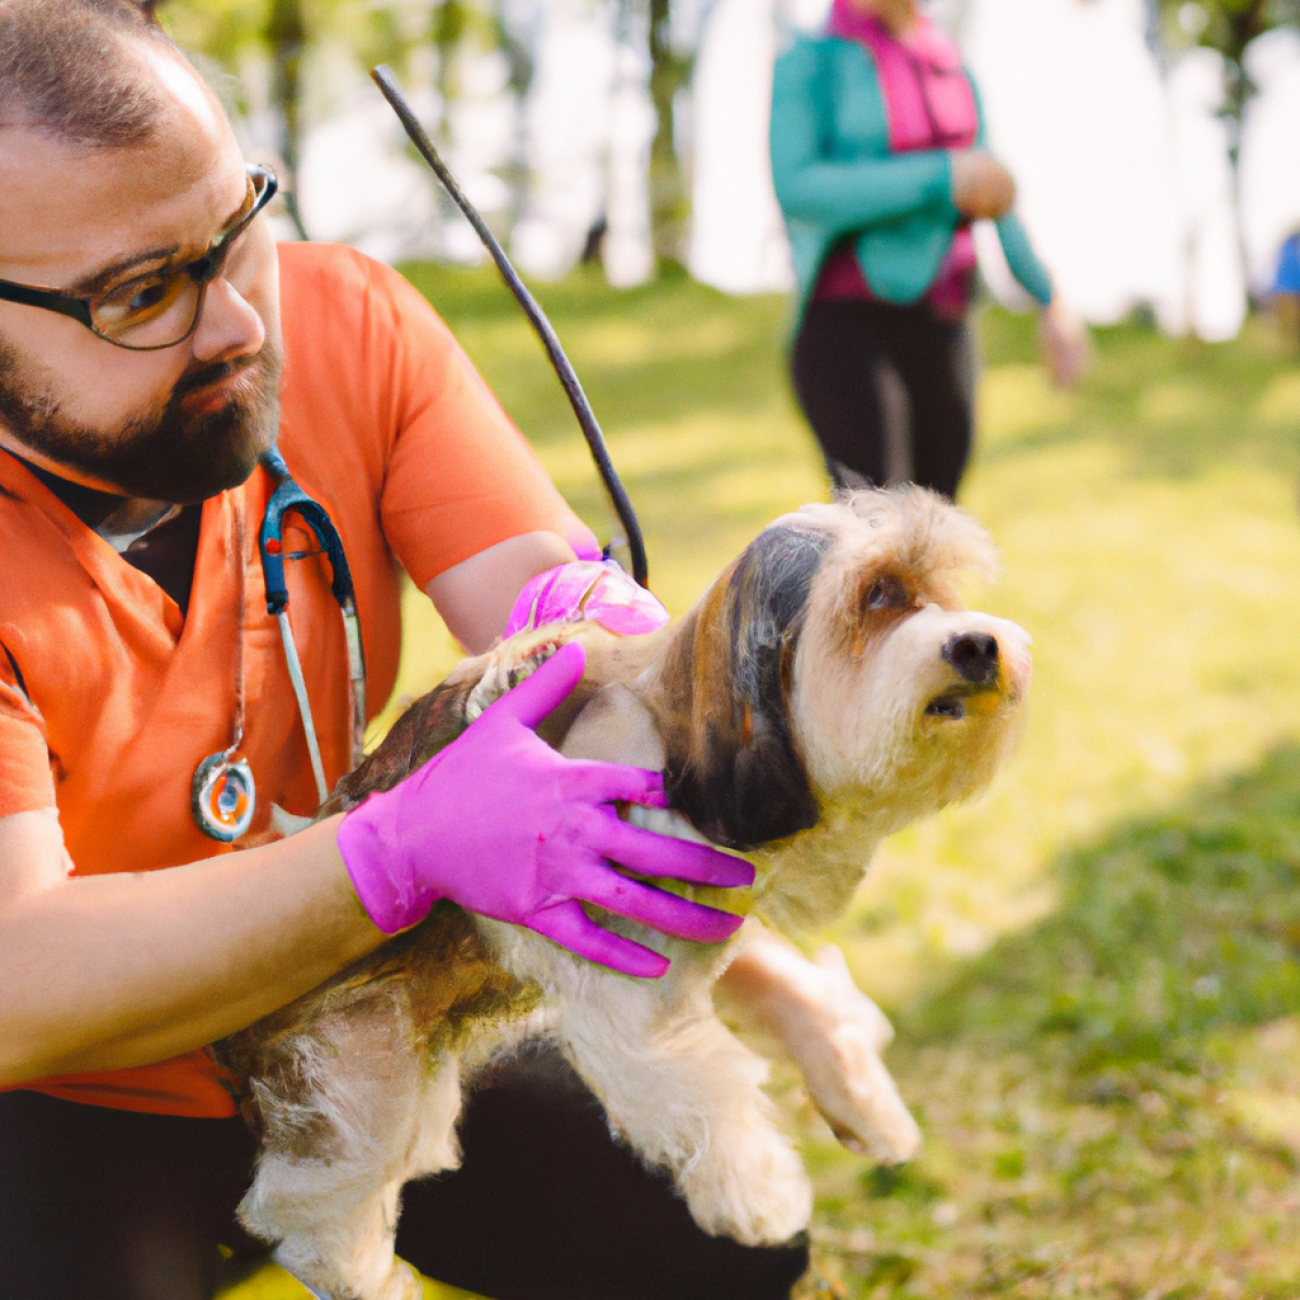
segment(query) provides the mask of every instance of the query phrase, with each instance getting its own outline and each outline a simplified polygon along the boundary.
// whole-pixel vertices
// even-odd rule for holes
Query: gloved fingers
[[[579,642],[569,642],[560,648],[529,677],[490,706],[482,716],[509,717],[533,729],[568,696],[581,680],[585,667],[585,650]]]
[[[598,803],[622,801],[663,809],[669,806],[662,773],[641,768],[606,762],[571,759],[566,765],[567,780],[566,789],[571,796],[588,799]]]
[[[580,896],[585,900],[623,917],[642,923],[662,933],[700,943],[718,943],[730,937],[743,923],[742,917],[697,903],[624,876],[611,868],[590,873],[581,888]]]
[[[605,857],[616,861],[638,875],[673,878],[695,883],[727,887],[747,887],[754,882],[754,870],[751,864],[739,857],[719,851],[707,845],[655,833],[622,822],[611,812],[604,812],[599,830],[587,842]]]
[[[659,978],[668,970],[670,963],[668,959],[648,948],[631,940],[608,931],[591,920],[576,901],[568,901],[545,909],[533,915],[527,923],[528,927],[584,958],[627,975],[643,978]]]

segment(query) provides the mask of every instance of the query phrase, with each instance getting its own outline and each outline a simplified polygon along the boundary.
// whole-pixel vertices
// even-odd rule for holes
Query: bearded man
[[[18,1300],[199,1300],[213,1295],[223,1264],[262,1248],[242,1238],[233,1211],[249,1180],[253,1147],[207,1046],[292,1000],[421,918],[436,897],[538,930],[582,955],[642,978],[662,974],[664,959],[588,921],[582,899],[613,907],[670,933],[712,942],[731,934],[737,919],[613,875],[612,858],[647,876],[743,885],[750,868],[709,848],[654,836],[618,821],[613,801],[663,802],[661,774],[560,759],[530,729],[577,680],[543,670],[517,690],[508,727],[455,741],[424,806],[405,807],[399,880],[363,807],[278,841],[271,832],[271,806],[308,816],[320,802],[305,718],[267,601],[257,536],[282,463],[334,521],[350,562],[373,713],[391,692],[399,663],[399,565],[472,652],[492,643],[528,580],[594,546],[438,317],[398,275],[345,248],[274,244],[263,212],[276,187],[269,170],[245,164],[220,105],[145,10],[127,0],[0,0],[0,674],[0,1295]],[[613,1146],[589,1094],[546,1060],[503,1077],[469,1108],[463,1171],[407,1190],[398,1251],[429,1274],[499,1297],[783,1296],[807,1264],[803,1243],[755,1251],[700,1234],[666,1184]],[[348,645],[318,534],[290,522],[282,539],[293,626],[324,782],[331,785],[352,763]],[[788,955],[736,965],[751,1000],[826,1015]],[[196,771],[249,772],[229,808],[204,809]],[[241,835],[212,835],[232,809]]]

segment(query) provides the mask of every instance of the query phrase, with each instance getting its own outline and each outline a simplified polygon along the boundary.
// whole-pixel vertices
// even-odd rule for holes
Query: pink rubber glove
[[[679,938],[708,943],[728,938],[741,925],[740,917],[695,903],[624,876],[609,864],[612,860],[639,874],[723,886],[751,885],[754,871],[746,861],[692,842],[657,835],[621,822],[612,804],[616,800],[667,807],[662,775],[633,767],[565,759],[531,730],[571,692],[583,675],[585,651],[571,642],[482,714],[460,737],[393,789],[373,794],[343,818],[336,838],[356,892],[376,926],[392,934],[423,920],[436,900],[444,897],[471,911],[528,927],[582,956],[632,976],[659,977],[670,965],[662,955],[596,924],[584,913],[579,899]]]
[[[508,637],[526,628],[536,628],[552,623],[592,620],[618,635],[633,635],[652,631],[666,624],[670,616],[657,598],[643,588],[614,561],[580,560],[561,565],[537,575],[524,586],[512,609],[503,636]]]

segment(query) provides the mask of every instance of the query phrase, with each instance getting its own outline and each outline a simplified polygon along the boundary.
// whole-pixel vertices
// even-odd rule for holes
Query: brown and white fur
[[[402,718],[376,753],[340,784],[321,815],[351,807],[372,789],[391,787],[570,637],[585,643],[589,666],[582,686],[540,729],[563,753],[665,770],[672,811],[631,810],[630,817],[657,830],[702,837],[749,857],[758,872],[752,892],[690,889],[702,901],[753,908],[780,929],[821,926],[843,910],[884,835],[985,785],[1016,737],[1030,675],[1029,638],[1013,623],[963,609],[954,583],[963,570],[989,574],[995,562],[987,536],[971,518],[928,491],[867,492],[782,517],[762,533],[681,621],[648,636],[620,639],[587,622],[520,634],[459,668]],[[710,991],[746,934],[715,948],[674,940],[608,915],[600,921],[671,956],[673,966],[658,982],[629,979],[578,959],[532,932],[438,904],[427,920],[316,991],[217,1047],[218,1058],[248,1081],[245,1111],[263,1141],[257,1175],[240,1211],[249,1229],[278,1246],[279,1262],[329,1300],[406,1300],[420,1291],[391,1251],[404,1182],[455,1167],[462,1089],[490,1059],[527,1035],[549,1035],[604,1104],[612,1132],[650,1164],[668,1169],[701,1228],[749,1243],[783,1242],[807,1227],[812,1206],[809,1182],[761,1087],[767,1068],[717,1019]]]

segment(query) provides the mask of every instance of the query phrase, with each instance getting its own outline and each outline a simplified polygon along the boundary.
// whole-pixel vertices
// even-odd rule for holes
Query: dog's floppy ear
[[[812,584],[829,546],[829,536],[804,520],[770,526],[743,553],[681,625],[662,662],[660,676],[660,722],[667,750],[667,783],[672,803],[711,841],[738,850],[752,849],[816,825],[820,811],[788,723],[795,655]]]
[[[462,733],[466,724],[466,702],[477,680],[452,677],[420,699],[398,718],[379,747],[356,768],[341,779],[317,814],[318,819],[355,807],[371,792],[390,789]]]

